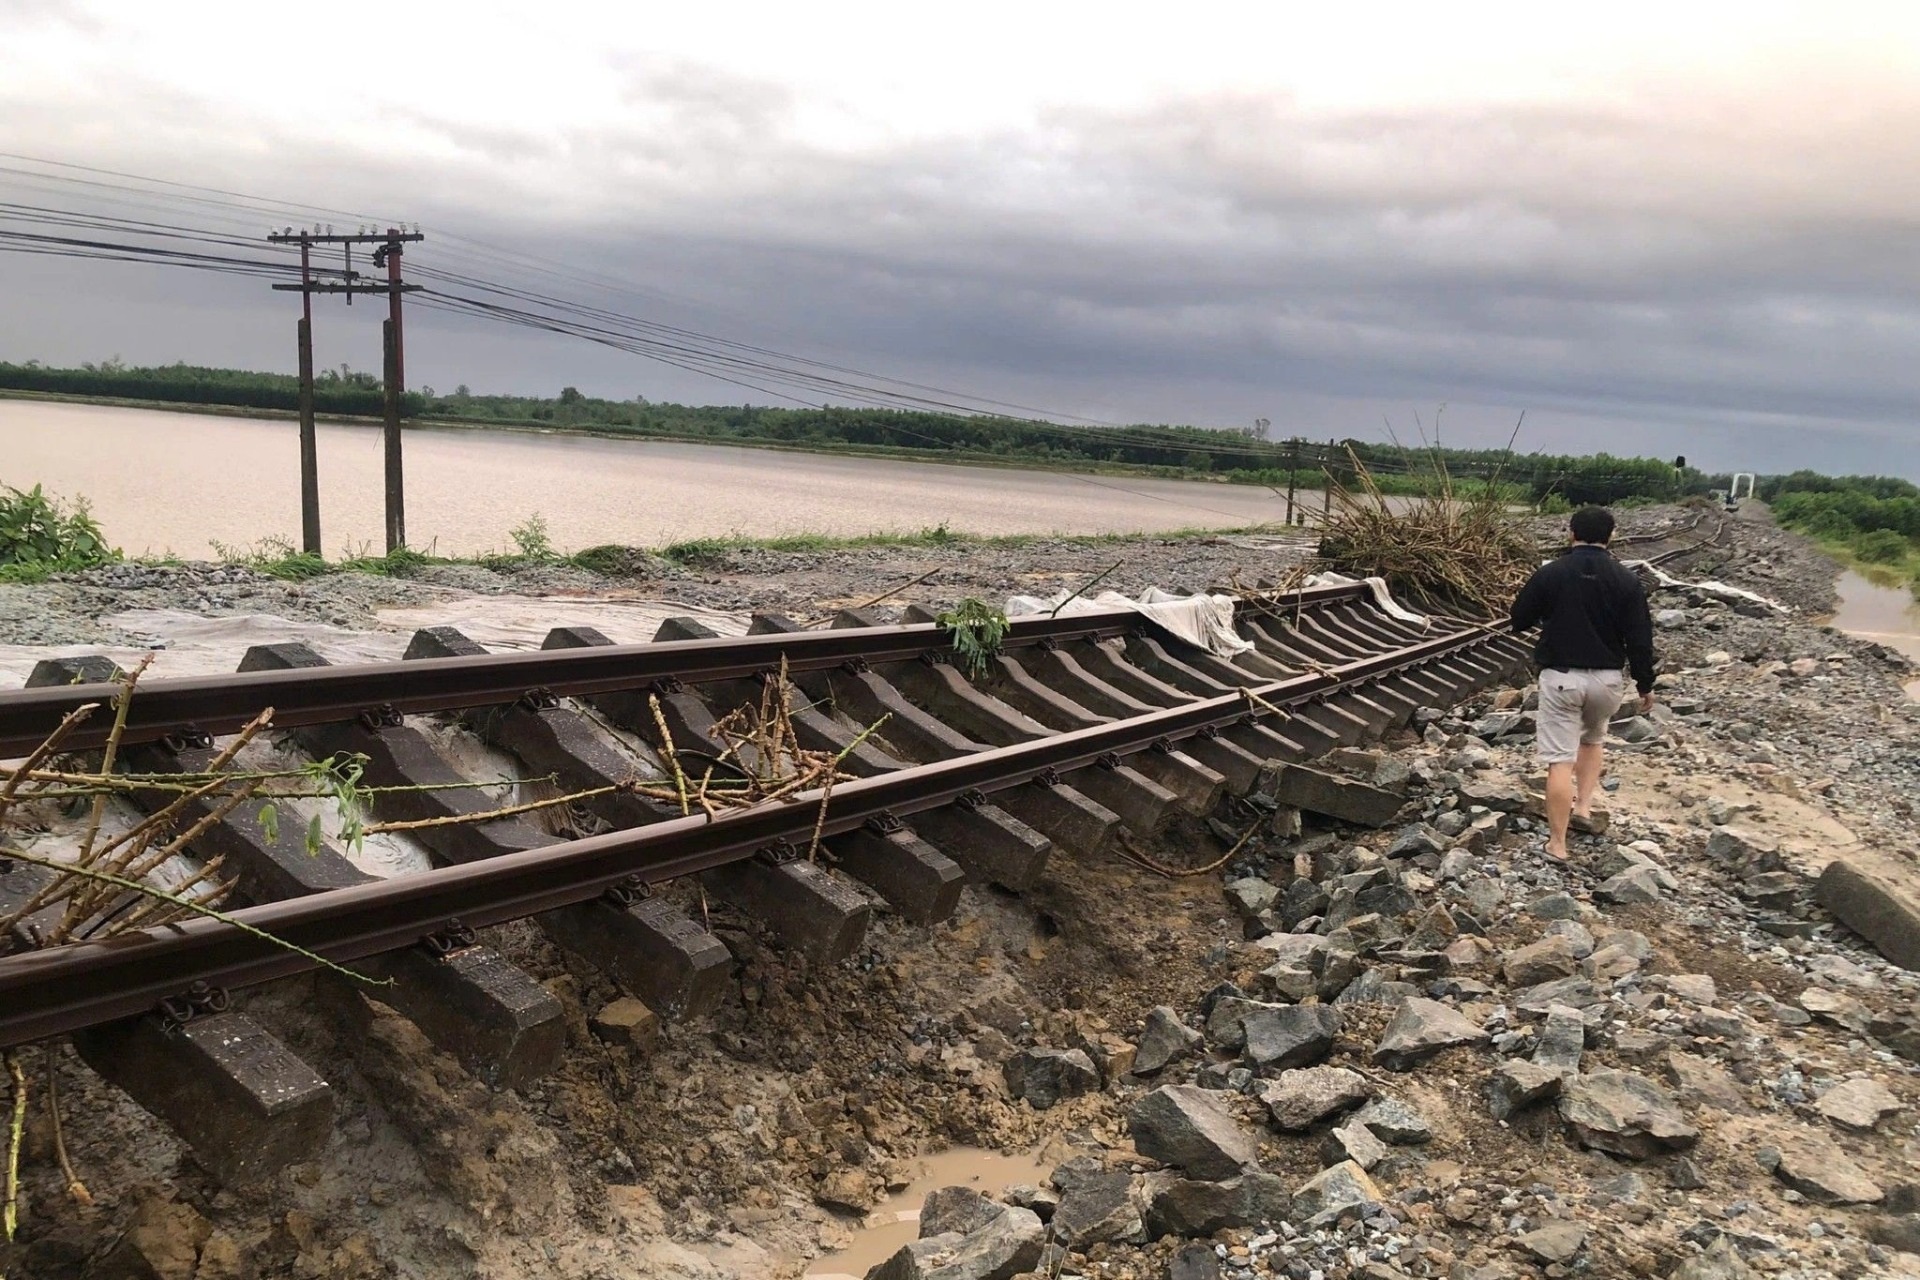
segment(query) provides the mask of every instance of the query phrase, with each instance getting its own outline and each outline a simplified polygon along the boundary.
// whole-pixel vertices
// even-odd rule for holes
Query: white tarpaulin
[[[1068,615],[1122,609],[1140,612],[1187,641],[1228,659],[1256,647],[1240,638],[1233,629],[1234,598],[1225,594],[1180,596],[1151,587],[1137,600],[1112,591],[1072,598],[1062,605],[1068,594],[1064,591],[1048,599],[1030,596],[1009,597],[1004,611],[1009,618],[1057,612]]]
[[[1393,618],[1423,628],[1429,625],[1430,619],[1426,616],[1409,610],[1399,605],[1392,597],[1384,579],[1380,577],[1369,577],[1362,580],[1357,580],[1330,571],[1311,575],[1304,580],[1303,586],[1347,586],[1362,582],[1370,589],[1379,608]]]
[[[1718,581],[1688,582],[1669,575],[1647,560],[1625,561],[1625,567],[1647,570],[1662,587],[1697,591],[1725,598],[1737,598],[1755,602],[1781,613],[1791,613],[1788,607],[1751,591]]]

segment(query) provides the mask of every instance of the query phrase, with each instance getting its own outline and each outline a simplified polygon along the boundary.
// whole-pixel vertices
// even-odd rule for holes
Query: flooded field
[[[1920,662],[1920,602],[1906,589],[1881,586],[1850,570],[1842,574],[1837,587],[1840,605],[1830,621],[1832,625],[1853,635],[1882,643]],[[1920,699],[1920,678],[1907,685],[1908,693]]]

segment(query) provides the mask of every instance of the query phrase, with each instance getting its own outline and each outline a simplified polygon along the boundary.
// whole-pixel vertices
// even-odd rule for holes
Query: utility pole
[[[1296,437],[1290,441],[1287,466],[1288,470],[1288,487],[1286,501],[1286,524],[1291,527],[1295,522],[1296,475],[1300,459],[1300,440]]]
[[[403,243],[422,241],[423,234],[390,227],[383,232],[363,230],[354,234],[334,234],[329,226],[325,231],[287,230],[267,236],[271,243],[299,243],[302,253],[302,279],[300,284],[274,284],[275,291],[300,291],[303,295],[303,318],[299,325],[303,541],[305,551],[320,552],[316,445],[313,421],[313,378],[311,300],[313,293],[344,294],[350,306],[354,294],[387,294],[390,314],[383,324],[383,422],[386,548],[389,554],[405,545],[404,502],[400,414],[404,384],[404,358],[401,295],[421,288],[402,282],[400,267]],[[313,280],[309,254],[314,244],[342,246],[343,267],[325,272],[340,279],[322,282]],[[351,269],[351,252],[354,244],[374,244],[373,265],[386,267],[386,281],[378,282]]]

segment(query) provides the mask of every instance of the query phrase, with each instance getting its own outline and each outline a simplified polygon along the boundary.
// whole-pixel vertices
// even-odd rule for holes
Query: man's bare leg
[[[1572,803],[1572,812],[1584,819],[1591,817],[1594,798],[1604,771],[1604,744],[1582,744],[1579,748],[1573,768],[1575,782]]]
[[[1549,764],[1547,772],[1546,795],[1546,809],[1550,833],[1547,851],[1552,858],[1565,861],[1569,856],[1567,839],[1574,798],[1575,782],[1575,765],[1570,762]]]

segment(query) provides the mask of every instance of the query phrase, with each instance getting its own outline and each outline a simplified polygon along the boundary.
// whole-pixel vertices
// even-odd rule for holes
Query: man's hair
[[[1605,545],[1609,543],[1615,528],[1615,520],[1611,512],[1602,507],[1590,506],[1581,509],[1573,514],[1570,520],[1570,531],[1575,541],[1591,544]]]

